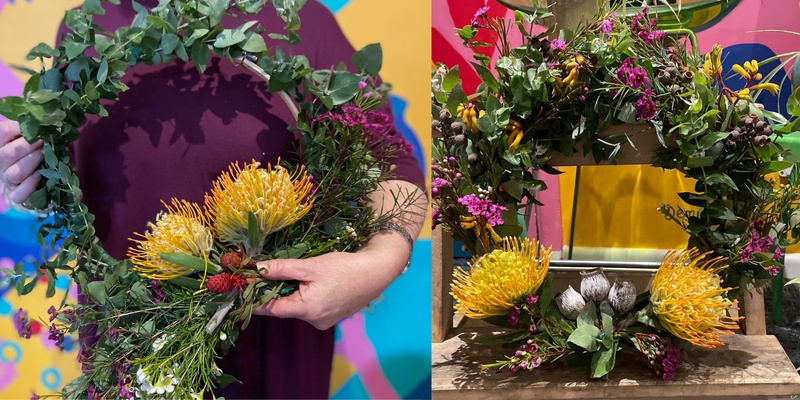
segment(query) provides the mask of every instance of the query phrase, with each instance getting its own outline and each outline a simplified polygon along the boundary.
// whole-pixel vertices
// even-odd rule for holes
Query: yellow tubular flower
[[[477,123],[477,119],[482,117],[485,115],[485,111],[482,110],[478,113],[476,106],[470,103],[461,103],[457,108],[457,116],[461,119],[465,126],[472,131],[477,132],[478,130]]]
[[[521,124],[515,121],[511,120],[504,130],[509,133],[507,141],[507,146],[509,150],[513,152],[519,145],[523,137],[523,133]]]
[[[749,90],[752,91],[759,90],[763,89],[769,91],[772,95],[776,95],[779,89],[779,85],[772,83],[762,83],[751,86],[750,86]]]
[[[750,99],[749,92],[750,94],[750,89],[746,88],[743,89],[737,92],[737,95],[739,99],[743,99],[745,100]]]
[[[224,171],[214,183],[210,196],[206,193],[205,200],[206,211],[218,237],[226,243],[243,245],[247,254],[252,257],[259,254],[267,236],[293,223],[305,215],[311,208],[313,201],[309,195],[312,185],[304,169],[300,169],[294,175],[281,166],[268,165],[266,169],[259,167],[259,163],[254,161],[240,169],[237,162],[230,166],[228,171]],[[251,243],[248,235],[249,213],[254,214],[259,234],[258,243]]]
[[[745,79],[751,79],[751,77],[749,73],[743,68],[738,64],[734,64],[732,67],[733,71],[737,72],[739,74]]]
[[[750,61],[746,61],[744,64],[744,68],[752,75],[756,74],[758,71],[758,62],[754,59]]]
[[[166,205],[167,211],[158,214],[155,223],[148,223],[149,231],[144,234],[134,233],[143,240],[129,239],[138,244],[128,250],[127,254],[133,264],[133,269],[146,278],[158,280],[166,280],[178,277],[189,273],[192,269],[163,260],[158,255],[162,253],[177,253],[186,254],[205,259],[213,246],[213,236],[211,231],[206,225],[205,217],[198,205],[182,200],[172,199],[172,206]]]
[[[738,328],[738,322],[726,314],[733,302],[723,297],[729,289],[721,287],[721,279],[717,272],[728,267],[723,263],[726,258],[720,257],[710,259],[704,258],[711,253],[702,254],[696,249],[669,252],[664,258],[653,280],[650,299],[654,312],[664,328],[677,337],[701,347],[713,348],[723,345],[719,340],[720,335],[731,334]]]
[[[703,69],[706,75],[714,79],[718,78],[722,73],[721,57],[722,49],[721,45],[715,44],[712,49],[710,53],[706,54]]]
[[[709,77],[713,78],[714,77],[710,58],[710,54],[706,54],[703,69],[704,73]]]
[[[507,237],[503,239],[502,248],[474,259],[469,272],[458,269],[454,272],[454,281],[451,285],[451,293],[457,301],[455,310],[471,318],[483,318],[495,315],[503,315],[520,300],[539,289],[547,273],[552,251],[543,247],[534,239],[521,240]]]

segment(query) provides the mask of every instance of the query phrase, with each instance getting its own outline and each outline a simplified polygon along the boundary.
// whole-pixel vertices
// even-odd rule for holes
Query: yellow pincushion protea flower
[[[548,269],[552,251],[541,246],[535,239],[526,239],[521,241],[516,238],[504,238],[502,248],[474,259],[469,273],[459,269],[454,272],[454,281],[451,285],[452,294],[457,301],[455,310],[471,318],[483,318],[495,315],[505,315],[520,299],[537,291],[544,280]]]
[[[161,259],[160,253],[177,253],[186,254],[205,259],[213,246],[213,235],[211,231],[206,225],[205,217],[198,205],[182,200],[172,199],[172,206],[164,204],[168,210],[157,215],[155,223],[148,223],[149,231],[144,234],[134,233],[142,240],[130,239],[138,244],[128,250],[128,255],[134,266],[134,270],[144,277],[157,280],[166,280],[185,275],[193,269]]]
[[[701,347],[714,348],[723,344],[719,339],[720,335],[731,334],[733,330],[738,329],[738,323],[726,314],[733,302],[723,296],[729,289],[721,287],[721,278],[716,272],[728,267],[724,263],[725,257],[708,259],[696,249],[669,252],[664,258],[653,280],[650,299],[654,312],[664,328],[677,337]]]
[[[218,238],[226,243],[243,245],[246,253],[252,257],[258,255],[268,235],[293,223],[310,211],[313,201],[309,195],[313,185],[304,169],[294,174],[282,167],[269,165],[265,168],[259,168],[260,164],[254,161],[240,169],[236,162],[214,182],[211,194],[205,197],[206,209],[213,228]],[[251,243],[248,233],[249,213],[254,214],[258,229],[258,242]]]

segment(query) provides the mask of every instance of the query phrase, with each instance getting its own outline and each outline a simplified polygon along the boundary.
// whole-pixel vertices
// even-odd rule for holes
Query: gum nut
[[[573,320],[577,319],[578,316],[586,304],[584,298],[570,285],[567,289],[554,298],[555,303],[560,313],[567,318]]]
[[[610,284],[603,272],[602,267],[590,270],[580,272],[582,277],[580,287],[580,292],[587,301],[593,301],[598,303],[604,300],[607,296],[610,288]]]
[[[615,312],[621,315],[628,313],[633,307],[635,303],[637,294],[633,282],[625,280],[623,281],[615,281],[608,294],[608,300]]]
[[[452,118],[452,114],[446,109],[442,109],[440,112],[439,117],[440,115],[440,119],[448,119]]]

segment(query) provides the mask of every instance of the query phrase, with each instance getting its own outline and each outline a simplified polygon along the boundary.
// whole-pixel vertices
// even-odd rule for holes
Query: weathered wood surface
[[[453,240],[450,234],[444,231],[440,224],[432,233],[432,341],[437,343],[442,341],[446,338],[449,331],[453,325],[453,298],[450,294],[450,284],[453,274]]]
[[[624,356],[607,380],[589,380],[587,371],[565,369],[561,363],[545,365],[531,372],[515,373],[481,370],[480,365],[501,359],[508,350],[502,350],[497,346],[484,346],[474,342],[476,334],[488,334],[497,328],[469,328],[441,343],[432,345],[432,391],[434,399],[456,399],[460,400],[481,399],[670,399],[700,399],[705,398],[728,399],[788,399],[790,394],[800,394],[800,378],[775,336],[759,336],[727,335],[723,339],[727,347],[715,349],[694,348],[690,350],[688,359],[684,359],[673,381],[663,381],[650,372],[643,360],[630,354]]]
[[[612,126],[608,129],[599,134],[603,137],[626,134],[634,146],[626,141],[622,143],[619,151],[616,156],[615,161],[617,165],[651,165],[657,149],[661,146],[659,142],[654,128],[646,124],[625,124]],[[591,154],[584,156],[581,149],[569,157],[556,151],[547,163],[554,166],[582,166],[609,165],[608,161],[602,160],[598,165]]]
[[[745,316],[744,320],[740,322],[740,326],[746,335],[766,335],[766,317],[763,288],[750,290],[742,295],[740,301],[740,315]]]

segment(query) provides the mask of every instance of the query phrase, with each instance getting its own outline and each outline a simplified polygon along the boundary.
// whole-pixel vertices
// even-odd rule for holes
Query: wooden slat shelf
[[[459,333],[440,343],[432,344],[432,391],[434,399],[455,399],[459,400],[482,399],[645,399],[753,399],[789,399],[791,394],[800,394],[800,378],[775,336],[727,335],[722,339],[728,346],[716,349],[691,348],[688,352],[688,359],[684,359],[673,381],[664,381],[655,376],[639,357],[627,353],[605,381],[588,379],[588,371],[565,369],[561,363],[545,364],[535,370],[515,373],[482,370],[479,365],[494,362],[510,351],[499,352],[498,346],[485,346],[474,342],[475,336],[489,334],[497,329],[492,327],[459,328]]]

